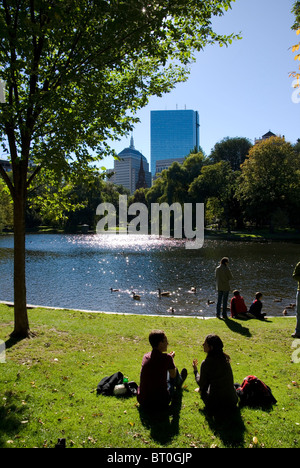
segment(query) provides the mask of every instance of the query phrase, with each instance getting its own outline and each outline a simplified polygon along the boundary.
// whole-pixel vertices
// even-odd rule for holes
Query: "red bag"
[[[240,399],[240,404],[243,405],[258,407],[270,406],[277,403],[277,401],[274,397],[270,388],[262,381],[255,376],[249,374],[243,381],[242,385],[237,389],[237,393]]]

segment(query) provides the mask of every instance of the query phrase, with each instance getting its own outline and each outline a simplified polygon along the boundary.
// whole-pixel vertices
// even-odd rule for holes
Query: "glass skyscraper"
[[[197,111],[189,110],[171,110],[167,111],[151,111],[151,171],[153,178],[156,173],[156,166],[158,161],[185,158],[194,148],[198,149],[200,144],[199,139],[199,115]]]

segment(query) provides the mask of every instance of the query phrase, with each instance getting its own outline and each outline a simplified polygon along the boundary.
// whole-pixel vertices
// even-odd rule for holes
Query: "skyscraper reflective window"
[[[183,158],[187,156],[190,152],[196,148],[198,149],[200,144],[199,137],[199,115],[197,111],[189,110],[170,110],[168,111],[151,111],[151,173],[154,178],[156,171],[156,163],[161,160]]]

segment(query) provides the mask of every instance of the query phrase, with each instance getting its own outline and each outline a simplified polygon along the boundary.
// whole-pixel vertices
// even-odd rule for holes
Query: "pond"
[[[291,277],[296,264],[300,259],[299,245],[290,243],[260,243],[205,240],[203,248],[196,250],[186,250],[183,241],[143,236],[122,236],[29,234],[26,238],[27,264],[26,268],[27,282],[27,304],[96,311],[143,314],[178,315],[205,317],[215,316],[215,305],[216,297],[214,271],[223,255],[230,257],[230,266],[234,279],[231,283],[232,290],[239,289],[249,307],[257,290],[263,293],[264,311],[271,315],[281,315],[285,307],[295,303],[297,284]],[[0,301],[13,301],[13,236],[2,236],[0,240]],[[158,289],[171,292],[171,297],[158,297]],[[140,296],[140,300],[133,300],[133,291]],[[295,310],[288,310],[288,315],[295,315]],[[191,288],[196,288],[196,293],[191,292]],[[112,293],[111,288],[118,290]]]

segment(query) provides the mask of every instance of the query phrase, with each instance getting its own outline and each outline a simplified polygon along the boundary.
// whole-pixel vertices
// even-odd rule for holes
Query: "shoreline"
[[[27,310],[35,309],[52,310],[58,311],[75,312],[95,314],[115,315],[120,316],[127,316],[148,317],[171,318],[185,318],[194,319],[207,320],[217,318],[215,317],[203,317],[183,315],[171,315],[149,314],[139,314],[131,313],[117,312],[113,312],[79,309],[75,308],[73,309],[60,307],[46,306],[27,304]],[[14,307],[14,303],[7,301],[0,301],[0,305],[5,305],[9,307]]]
[[[104,311],[67,308],[60,307],[46,306],[27,304],[27,310],[38,309],[60,311],[73,312],[77,312],[91,314],[102,314],[107,315],[126,316],[145,317],[168,318],[177,318],[181,319],[185,318],[188,319],[207,320],[218,319],[214,316],[209,317],[190,315],[172,315],[150,314],[141,314],[118,312],[110,312]],[[279,318],[286,319],[291,318],[295,319],[296,316],[292,315],[280,316],[276,316],[267,315],[265,319]],[[4,305],[8,307],[14,307],[14,303],[9,301],[0,301],[0,305]],[[233,318],[228,315],[228,319],[233,320],[237,320]],[[249,318],[248,320],[258,320],[253,318],[254,319]]]
[[[300,243],[300,233],[292,232],[288,233],[279,231],[272,233],[263,230],[250,232],[246,230],[244,231],[233,231],[229,233],[224,231],[218,231],[206,229],[205,231],[204,240],[219,240],[233,242],[249,242],[258,243],[281,242],[289,242]],[[71,233],[49,228],[44,230],[27,230],[25,235],[56,235],[78,235],[82,236],[91,235],[98,235],[93,229],[86,232],[77,231]],[[7,232],[0,232],[0,237],[11,236],[15,235],[13,231]],[[146,235],[150,237],[150,234]]]

